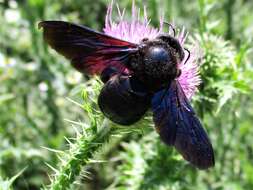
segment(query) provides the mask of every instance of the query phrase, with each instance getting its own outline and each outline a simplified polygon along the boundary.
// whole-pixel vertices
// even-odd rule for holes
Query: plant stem
[[[206,14],[204,8],[205,10],[205,0],[198,0],[199,7],[200,13],[199,12],[200,18],[199,16],[200,21],[199,19],[200,23],[199,30],[202,37],[203,34],[206,30]]]
[[[226,38],[227,40],[231,40],[233,37],[233,13],[234,15],[233,9],[235,2],[235,0],[227,0],[227,1],[224,5],[225,11],[226,9],[227,25]]]
[[[93,155],[107,142],[108,142],[112,132],[116,130],[116,128],[114,127],[109,126],[107,121],[105,119],[100,130],[98,130],[96,134],[92,135],[89,137],[82,136],[78,138],[76,142],[70,150],[70,156],[69,156],[67,161],[63,162],[62,166],[61,167],[57,173],[50,186],[50,190],[64,190],[69,188],[70,186],[80,174],[82,167],[83,167],[89,163],[90,159],[92,159]]]

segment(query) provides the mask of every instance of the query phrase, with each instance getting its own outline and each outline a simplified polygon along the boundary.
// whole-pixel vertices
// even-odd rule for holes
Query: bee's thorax
[[[164,87],[169,84],[171,80],[174,80],[177,76],[178,70],[177,65],[180,60],[176,50],[171,47],[165,42],[157,39],[157,40],[143,42],[139,47],[139,53],[132,58],[130,64],[130,68],[133,72],[133,73],[139,80],[145,84],[148,89],[155,91],[159,89]]]

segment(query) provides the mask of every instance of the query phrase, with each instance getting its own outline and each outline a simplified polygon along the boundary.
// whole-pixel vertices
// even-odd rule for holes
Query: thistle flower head
[[[113,1],[112,1],[107,10],[107,15],[106,15],[104,32],[109,35],[120,39],[134,43],[138,43],[144,38],[148,38],[151,40],[155,38],[158,34],[162,32],[163,23],[163,19],[160,19],[160,28],[158,29],[154,28],[149,25],[150,21],[147,16],[146,6],[145,8],[144,6],[144,17],[140,19],[140,9],[137,10],[133,0],[132,9],[132,16],[131,21],[124,20],[125,8],[122,12],[120,9],[117,4],[118,15],[119,17],[119,23],[113,22],[112,17]]]
[[[199,73],[199,68],[198,61],[201,56],[201,50],[197,42],[193,42],[190,47],[190,56],[188,60],[188,56],[189,52],[185,51],[185,57],[183,61],[178,65],[179,69],[181,69],[181,74],[178,79],[179,82],[184,92],[189,99],[194,95],[197,90],[197,88],[200,84],[201,83],[201,79]],[[180,33],[177,37],[183,48],[185,43],[187,36],[183,28]]]
[[[121,11],[117,5],[119,20],[118,22],[114,22],[112,18],[112,12],[114,3],[112,1],[107,10],[107,14],[105,19],[105,23],[104,32],[109,35],[122,40],[127,41],[134,43],[141,43],[142,39],[147,38],[150,40],[155,39],[159,34],[163,33],[163,17],[160,18],[160,24],[159,28],[155,28],[150,25],[150,19],[148,19],[146,7],[144,7],[144,15],[141,19],[140,14],[140,9],[137,10],[133,0],[132,9],[132,16],[130,21],[127,21],[124,16],[125,10]],[[197,45],[193,44],[190,50],[190,57],[185,64],[187,57],[188,53],[186,50],[185,55],[186,55],[184,59],[178,66],[181,70],[181,74],[178,80],[182,87],[187,97],[187,98],[191,98],[194,94],[196,92],[197,88],[201,81],[199,74],[199,67],[197,63],[200,53],[199,49]],[[183,28],[176,37],[179,41],[183,48],[186,40],[187,34]]]

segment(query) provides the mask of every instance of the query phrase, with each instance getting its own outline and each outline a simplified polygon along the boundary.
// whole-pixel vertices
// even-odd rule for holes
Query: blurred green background
[[[190,34],[190,38],[198,40],[203,50],[201,73],[203,82],[198,93],[193,100],[194,106],[210,136],[215,151],[216,163],[215,168],[205,171],[200,171],[192,167],[178,155],[175,151],[161,143],[158,136],[152,128],[152,123],[149,116],[125,133],[121,133],[119,137],[112,137],[111,141],[105,144],[95,157],[98,161],[87,164],[70,188],[92,190],[109,189],[122,190],[126,189],[179,190],[203,189],[210,190],[248,190],[253,189],[253,107],[252,98],[253,71],[252,67],[253,1],[249,0],[180,0],[136,0],[136,5],[142,8],[146,4],[152,26],[157,26],[161,12],[164,12],[165,20],[172,21],[179,27],[184,26]],[[36,190],[49,185],[51,176],[54,172],[50,166],[57,168],[60,164],[56,153],[48,149],[69,150],[69,144],[65,137],[75,137],[75,130],[72,126],[74,121],[88,124],[86,112],[70,100],[83,104],[85,100],[81,96],[82,92],[91,82],[87,76],[83,76],[72,69],[68,61],[46,46],[42,38],[42,32],[37,29],[38,22],[42,20],[64,20],[82,24],[101,31],[103,27],[108,1],[104,0],[53,0],[49,1],[37,0],[0,0],[0,155],[0,189]],[[119,0],[120,8],[126,8],[126,17],[130,19],[131,11],[131,1]],[[114,18],[117,19],[116,9],[114,9]],[[136,132],[137,125],[141,130]]]

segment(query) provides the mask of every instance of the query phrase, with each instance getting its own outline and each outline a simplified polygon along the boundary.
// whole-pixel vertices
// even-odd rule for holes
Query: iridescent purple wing
[[[182,156],[192,164],[200,169],[206,169],[215,165],[213,149],[209,139],[207,135],[189,102],[184,93],[179,83],[176,80],[171,83],[169,90],[162,90],[156,93],[152,99],[152,103],[153,117],[156,129],[160,136],[163,141],[167,144],[175,147]]]
[[[44,38],[47,43],[54,49],[59,53],[63,55],[68,59],[70,59],[72,64],[75,68],[81,72],[88,74],[100,74],[107,66],[112,66],[122,71],[126,70],[125,64],[129,59],[130,55],[137,51],[137,45],[135,44],[117,39],[102,33],[97,32],[87,27],[61,21],[44,21],[39,23],[39,28],[43,28]]]

